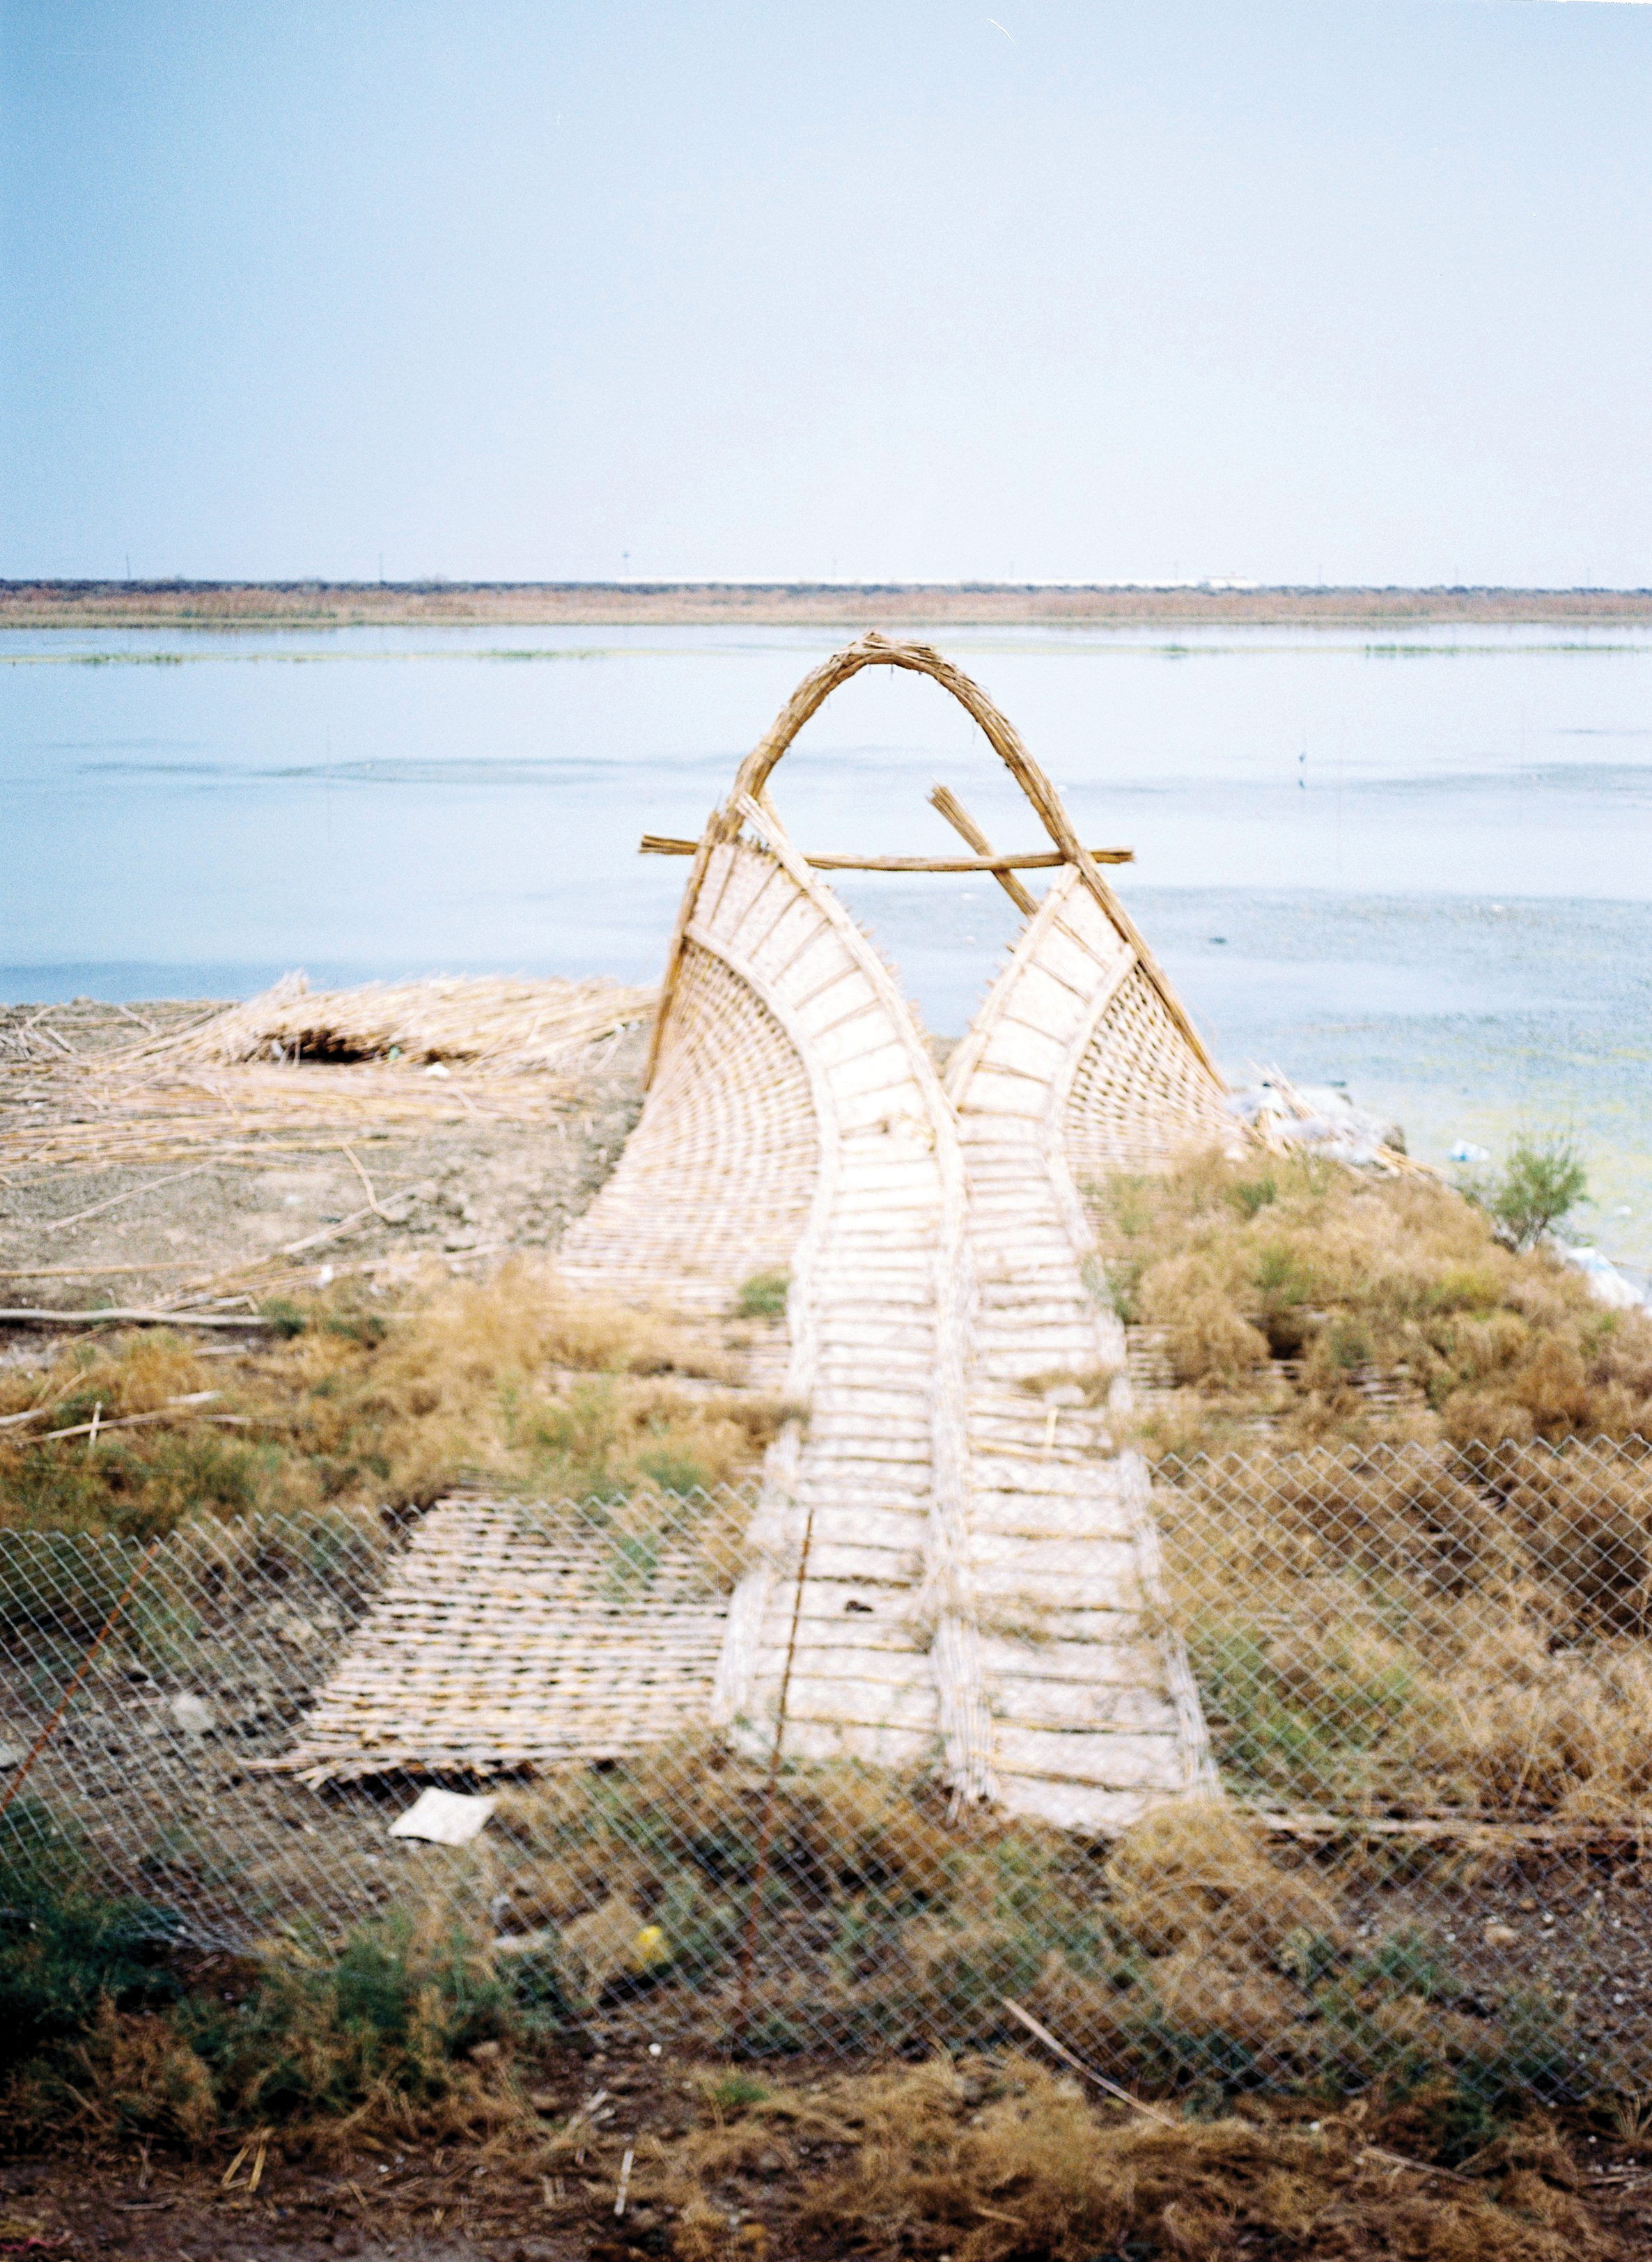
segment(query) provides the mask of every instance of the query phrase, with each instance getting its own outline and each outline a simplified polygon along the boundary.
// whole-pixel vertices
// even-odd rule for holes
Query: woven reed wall
[[[759,1271],[785,1267],[807,1217],[819,1169],[819,1143],[807,1071],[795,1047],[760,995],[714,954],[689,940],[685,948],[656,1072],[643,1113],[611,1180],[562,1244],[561,1269],[574,1284],[611,1293],[663,1298],[686,1308],[725,1309],[739,1283]]]

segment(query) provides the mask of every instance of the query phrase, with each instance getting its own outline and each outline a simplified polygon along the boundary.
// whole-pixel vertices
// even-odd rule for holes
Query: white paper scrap
[[[477,1836],[489,1819],[497,1801],[492,1798],[428,1788],[422,1792],[413,1806],[389,1826],[389,1835],[451,1846],[465,1845]]]

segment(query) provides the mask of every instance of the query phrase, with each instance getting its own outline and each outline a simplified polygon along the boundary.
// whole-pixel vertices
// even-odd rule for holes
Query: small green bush
[[[707,2088],[704,2093],[708,2101],[722,2114],[735,2114],[766,2101],[771,2093],[764,2083],[752,2075],[736,2071],[725,2075]]]
[[[25,1796],[14,1801],[0,1827],[0,2069],[10,2069],[39,2055],[47,2046],[79,2036],[107,1999],[125,2007],[149,2006],[176,1999],[178,1984],[162,1960],[177,1944],[183,1925],[175,1913],[136,1900],[113,1900],[97,1896],[84,1883],[85,1854],[79,1835],[39,1799]]]
[[[753,1273],[740,1286],[735,1307],[736,1316],[747,1319],[777,1319],[784,1316],[790,1282],[789,1271],[775,1268]]]
[[[1532,1249],[1555,1225],[1586,1199],[1588,1175],[1572,1140],[1558,1134],[1538,1138],[1519,1137],[1511,1144],[1503,1176],[1476,1196],[1493,1221],[1499,1238],[1516,1251]]]
[[[272,1961],[245,2002],[227,2007],[208,1997],[191,1997],[172,2013],[173,2029],[206,2068],[221,2106],[235,2115],[275,2120],[306,2113],[347,2111],[372,2093],[388,2091],[422,2102],[443,2094],[453,2083],[455,2061],[477,2042],[511,2031],[523,2015],[510,1991],[458,1934],[433,1944],[418,1941],[410,1920],[398,1913],[355,1933],[336,1956],[294,1954]]]

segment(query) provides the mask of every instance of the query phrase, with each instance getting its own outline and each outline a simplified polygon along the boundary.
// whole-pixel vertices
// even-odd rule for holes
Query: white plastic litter
[[[497,1802],[492,1798],[428,1788],[422,1792],[413,1806],[389,1826],[388,1835],[451,1846],[466,1845],[486,1826]]]
[[[1296,1085],[1273,1070],[1246,1088],[1230,1093],[1227,1104],[1233,1113],[1263,1132],[1272,1143],[1302,1147],[1338,1161],[1363,1167],[1383,1164],[1382,1149],[1404,1153],[1403,1131],[1385,1115],[1358,1106],[1340,1086]]]
[[[1448,1152],[1448,1160],[1454,1163],[1477,1164],[1490,1161],[1490,1150],[1470,1141],[1460,1140],[1453,1144]]]
[[[1595,1299],[1616,1309],[1642,1308],[1648,1300],[1612,1263],[1591,1245],[1573,1246],[1557,1243],[1554,1245],[1562,1260],[1584,1273]]]
[[[556,1945],[556,1934],[548,1927],[521,1934],[496,1934],[492,1942],[496,1954],[509,1956],[531,1956],[550,1952]]]
[[[191,1735],[202,1736],[211,1733],[217,1724],[213,1706],[199,1696],[188,1693],[180,1693],[171,1698],[169,1709],[172,1721],[177,1728]]]

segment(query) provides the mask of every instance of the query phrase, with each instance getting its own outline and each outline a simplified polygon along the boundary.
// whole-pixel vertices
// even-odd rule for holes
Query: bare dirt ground
[[[489,1268],[511,1252],[552,1247],[606,1176],[639,1108],[644,1030],[591,1048],[591,1061],[512,1101],[513,1120],[490,1114],[487,1093],[471,1100],[462,1077],[415,1087],[430,1099],[426,1120],[350,1123],[333,1104],[359,1071],[320,1062],[292,1070],[292,1121],[236,1123],[232,1082],[220,1127],[158,1138],[153,1159],[130,1159],[130,1122],[110,1122],[88,1111],[83,1078],[69,1063],[132,1042],[134,1014],[161,1031],[201,1018],[211,1002],[143,1004],[128,1011],[82,999],[64,1005],[0,1007],[0,1307],[77,1310],[108,1306],[150,1309],[187,1300],[233,1310],[286,1286],[314,1286],[351,1268],[387,1282],[423,1257],[438,1257],[456,1272]],[[42,1041],[49,1034],[66,1050],[53,1055]],[[33,1050],[23,1058],[17,1041],[25,1031]]]
[[[1442,588],[1137,587],[1012,585],[624,584],[70,582],[0,582],[0,627],[329,627],[355,624],[805,625],[912,628],[1045,624],[1147,627],[1464,623],[1627,623],[1652,620],[1652,590]]]
[[[548,2140],[577,2113],[596,2121],[579,2150],[527,2141],[351,2141],[347,2129],[318,2158],[295,2139],[228,2137],[194,2157],[132,2137],[76,2140],[0,2163],[0,2251],[61,2258],[131,2257],[133,2262],[332,2262],[332,2257],[403,2256],[415,2262],[643,2262],[683,2254],[779,2262],[853,2254],[944,2262],[970,2242],[970,2219],[1014,2224],[1002,2208],[938,2200],[934,2220],[898,2206],[885,2223],[849,2218],[839,2237],[805,2212],[804,2181],[852,2167],[857,2146],[791,2133],[732,2130],[720,2166],[703,2177],[692,2217],[668,2199],[660,2165],[683,2132],[705,2126],[704,2087],[718,2070],[564,2054],[537,2068],[534,2096]],[[1527,2244],[1541,2190],[1406,2168],[1389,2151],[1348,2160],[1288,2234],[1228,2222],[1214,2242],[1133,2238],[1095,2262],[1195,2254],[1265,2258],[1471,2256],[1477,2262],[1500,2250],[1494,2224],[1470,2243],[1432,2218],[1449,2203],[1500,2199],[1521,2257],[1566,2251],[1557,2237]],[[1572,2198],[1572,2252],[1627,2261],[1652,2244],[1652,2174],[1642,2142],[1577,2132],[1548,2147],[1547,2180]],[[1252,2115],[1264,2142],[1270,2120],[1300,2136],[1311,2105]],[[1008,2245],[1032,2262],[1053,2251],[1037,2234]]]
[[[523,2178],[495,2175],[482,2188],[481,2165],[467,2149],[450,2150],[443,2174],[429,2154],[416,2162],[430,2191],[442,2191],[448,2201],[410,2204],[402,2179],[408,2162],[393,2165],[393,2186],[380,2180],[381,2163],[370,2158],[322,2172],[268,2160],[257,2194],[220,2188],[223,2169],[151,2154],[128,2144],[118,2149],[92,2146],[0,2169],[0,2251],[49,2251],[68,2262],[90,2255],[130,2256],[136,2262],[324,2262],[324,2258],[402,2254],[420,2262],[454,2262],[480,2254],[539,2262],[581,2262],[594,2251],[589,2229],[553,2222],[536,2185]]]

